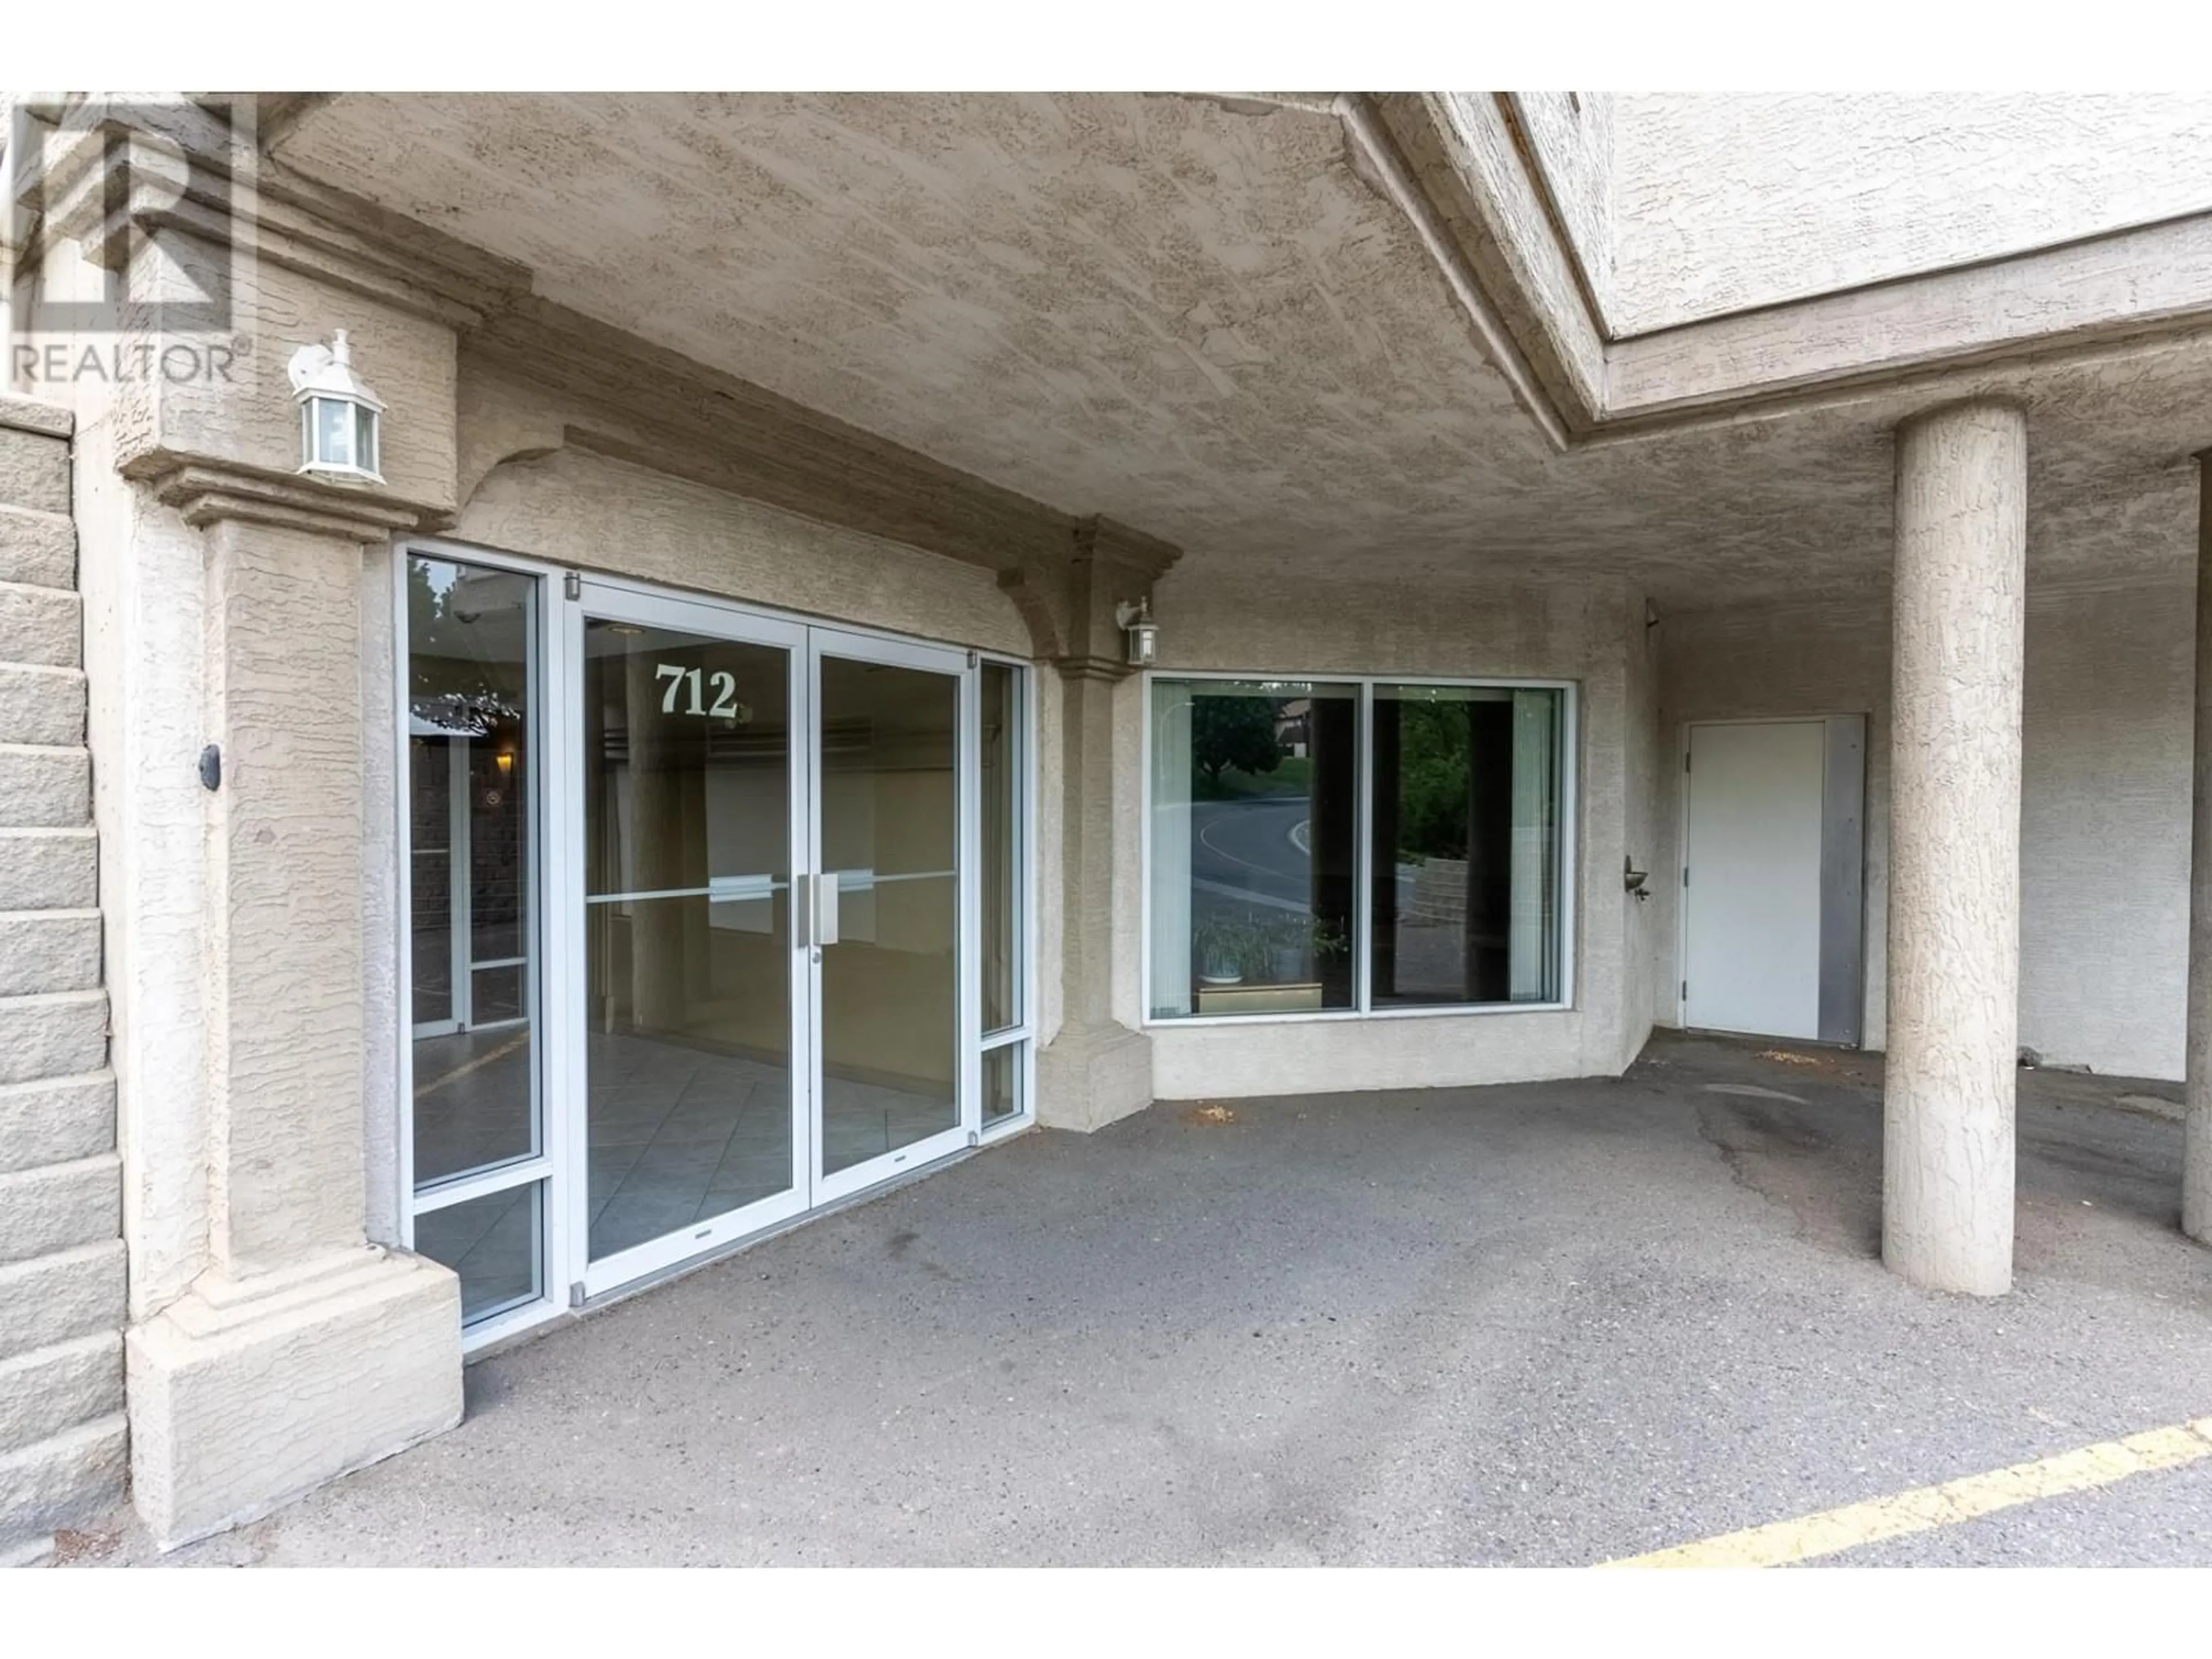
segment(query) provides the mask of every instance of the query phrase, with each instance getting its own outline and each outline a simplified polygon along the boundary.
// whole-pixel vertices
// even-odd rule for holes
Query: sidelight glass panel
[[[1152,710],[1152,993],[1154,1017],[1236,1015],[1351,1008],[1355,1001],[1352,933],[1358,855],[1358,690],[1354,684],[1258,680],[1156,680]]]
[[[775,647],[592,617],[585,625],[584,732],[588,1211],[590,1256],[596,1261],[792,1188],[790,654]]]
[[[453,1269],[460,1279],[463,1324],[475,1324],[543,1295],[542,1257],[544,1182],[532,1182],[416,1215],[413,1224],[416,1251]]]
[[[987,1127],[1017,1115],[1022,1109],[1023,1084],[1026,1042],[1012,1041],[982,1054],[982,1120]]]
[[[820,659],[820,827],[823,885],[835,884],[836,939],[821,951],[822,1167],[827,1176],[957,1127],[958,1110],[958,678],[953,675],[825,655]]]
[[[1023,1024],[1020,878],[1023,854],[1023,718],[1020,671],[1002,663],[985,662],[981,668],[981,1030],[987,1035]]]
[[[445,559],[411,556],[407,563],[410,963],[415,1030],[412,1143],[416,1188],[536,1153],[539,1145],[536,1057],[538,824],[533,797],[541,728],[536,694],[537,579]]]
[[[1559,892],[1564,693],[1557,689],[1385,684],[1374,689],[1372,834],[1376,852],[1370,890],[1371,996],[1375,1006],[1556,1001],[1561,992]]]

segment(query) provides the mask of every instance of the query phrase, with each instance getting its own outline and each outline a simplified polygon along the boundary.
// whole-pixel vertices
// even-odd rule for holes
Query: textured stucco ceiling
[[[532,267],[544,295],[1068,512],[1107,514],[1182,544],[1192,558],[1267,559],[1289,573],[1358,561],[1408,577],[1432,568],[1632,574],[1676,607],[1879,586],[1889,552],[1889,425],[1916,405],[1975,385],[2000,384],[2032,403],[2031,549],[2039,577],[2116,579],[2150,564],[2178,569],[2193,550],[2193,450],[2212,441],[2212,344],[2165,345],[2119,361],[1999,374],[1558,455],[1513,401],[1408,227],[1350,166],[1338,122],[1323,109],[1273,108],[1173,95],[346,95],[313,110],[276,147],[284,162]]]

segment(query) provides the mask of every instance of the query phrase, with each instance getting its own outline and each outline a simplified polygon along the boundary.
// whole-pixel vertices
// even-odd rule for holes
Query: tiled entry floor
[[[789,1188],[792,1171],[790,1086],[788,1069],[748,1058],[626,1033],[594,1032],[589,1038],[588,1204],[591,1258],[604,1258]],[[416,1046],[418,1168],[441,1171],[483,1162],[480,1149],[506,1145],[518,1099],[527,1100],[529,1051],[520,1033],[492,1033],[429,1039]],[[826,1168],[833,1172],[952,1126],[957,1112],[949,1093],[937,1095],[835,1077],[824,1080]],[[488,1288],[477,1292],[489,1307],[500,1263],[518,1277],[512,1294],[526,1297],[532,1196],[524,1192],[424,1214],[416,1220],[416,1246]]]
[[[589,1039],[588,1192],[591,1255],[595,1261],[789,1188],[792,1182],[790,1086],[787,1067],[618,1033],[593,1032]]]
[[[589,1142],[591,1255],[597,1260],[787,1189],[791,1180],[790,1076],[783,1066],[649,1038],[597,1032],[590,1039]],[[951,1097],[830,1076],[823,1083],[825,1169],[835,1172],[954,1125],[958,1113]]]

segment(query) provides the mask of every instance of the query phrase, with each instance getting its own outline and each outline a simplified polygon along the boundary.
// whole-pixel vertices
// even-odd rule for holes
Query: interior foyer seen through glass
[[[1152,702],[1152,991],[1155,1017],[1224,1015],[1341,1009],[1354,1006],[1352,928],[1358,830],[1358,687],[1351,684],[1283,681],[1155,680]]]
[[[959,1124],[959,678],[951,674],[823,654],[819,663],[822,879],[836,885],[836,935],[823,928],[820,1006],[822,1173],[829,1176],[953,1129]]]
[[[589,1256],[598,1261],[793,1188],[790,653],[781,648],[601,618],[585,622],[583,756]]]

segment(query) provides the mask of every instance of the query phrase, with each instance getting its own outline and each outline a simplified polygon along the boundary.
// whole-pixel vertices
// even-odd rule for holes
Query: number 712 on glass
[[[655,678],[665,683],[661,706],[663,713],[716,717],[742,723],[749,712],[737,701],[735,676],[724,670],[703,677],[702,669],[661,662],[655,668]],[[714,695],[711,704],[704,700],[703,691],[710,686]],[[688,701],[679,703],[688,690]]]

